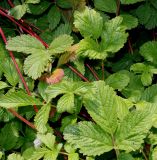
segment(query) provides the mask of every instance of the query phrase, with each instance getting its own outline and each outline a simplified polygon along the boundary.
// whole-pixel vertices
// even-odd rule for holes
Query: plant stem
[[[130,38],[128,38],[129,52],[130,50],[131,54],[133,54],[133,50]]]
[[[28,87],[28,85],[27,85],[25,80],[21,72],[17,63],[13,54],[13,52],[9,51],[8,51],[11,58],[15,66],[17,72],[25,88],[27,92],[27,94],[31,96],[31,93]],[[7,41],[3,31],[1,27],[0,28],[0,34],[5,44],[7,43]],[[37,113],[38,111],[38,107],[37,109],[36,105],[34,105],[34,109]]]
[[[116,147],[114,135],[111,135],[112,139],[112,143],[114,147]],[[117,160],[119,156],[119,154],[120,154],[118,149],[114,149],[116,154]]]
[[[14,5],[11,0],[8,0],[8,3],[13,9]]]
[[[35,128],[34,124],[33,124],[24,118],[20,115],[14,110],[12,109],[8,109],[9,113],[10,112],[16,117],[25,123],[33,129],[35,129]]]
[[[89,82],[89,80],[85,77],[78,71],[73,67],[69,64],[66,64],[70,69],[82,79],[87,82]]]
[[[120,0],[117,0],[117,5],[116,16],[119,16],[120,12]]]
[[[89,64],[85,64],[91,72],[97,81],[98,79],[99,81],[99,78],[97,74],[94,70]]]
[[[141,150],[142,154],[145,159],[145,160],[149,160],[148,159],[144,151],[143,150],[142,148]]]
[[[14,18],[3,11],[1,10],[3,9],[0,9],[0,13],[1,15],[6,17],[10,20],[15,24],[21,28],[21,29],[32,36],[33,36],[39,40],[47,49],[48,45],[48,44],[41,39],[38,35],[31,30],[31,31],[22,26],[21,24],[17,22]]]
[[[104,80],[104,71],[105,73],[104,68],[104,61],[102,59],[102,80]]]

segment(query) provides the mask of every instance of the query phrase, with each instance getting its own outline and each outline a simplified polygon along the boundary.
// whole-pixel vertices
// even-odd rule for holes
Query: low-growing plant
[[[48,1],[50,0],[9,0],[5,1],[0,1],[0,106],[0,159],[5,160],[86,160],[157,160],[157,87],[156,83],[157,65],[157,53],[156,32],[157,20],[156,16],[157,8],[157,0],[64,0]]]

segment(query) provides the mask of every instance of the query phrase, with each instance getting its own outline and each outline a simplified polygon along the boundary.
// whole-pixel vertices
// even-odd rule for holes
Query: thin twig
[[[98,79],[99,81],[99,78],[97,74],[94,70],[90,65],[86,63],[85,65],[86,65],[91,72],[97,81]]]
[[[28,85],[27,85],[25,80],[23,76],[17,63],[13,54],[13,52],[9,51],[8,51],[11,58],[15,66],[17,72],[25,88],[27,92],[27,94],[31,96],[31,93],[28,87]],[[1,27],[0,28],[0,34],[5,44],[7,43],[7,41],[3,31]],[[38,109],[36,105],[34,105],[34,109],[37,113],[38,111]]]

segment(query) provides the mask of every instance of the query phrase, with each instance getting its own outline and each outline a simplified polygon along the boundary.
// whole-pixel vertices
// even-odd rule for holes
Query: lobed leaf
[[[101,34],[103,26],[103,20],[99,13],[94,10],[95,9],[91,9],[87,7],[82,11],[75,11],[74,16],[74,23],[75,27],[79,30],[82,35],[82,36],[87,37],[93,37],[95,39],[99,38]]]

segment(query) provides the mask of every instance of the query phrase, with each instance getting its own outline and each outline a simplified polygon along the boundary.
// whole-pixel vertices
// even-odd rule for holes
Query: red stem
[[[130,38],[128,38],[128,41],[129,49],[131,53],[132,54],[133,54],[133,50]]]
[[[82,79],[87,82],[89,82],[89,80],[85,77],[78,71],[70,65],[68,64],[66,64],[70,69]]]
[[[94,70],[89,64],[85,64],[91,72],[92,73],[96,80],[100,80],[97,74]]]
[[[11,0],[8,0],[8,3],[13,9],[14,5]]]
[[[32,36],[33,36],[39,40],[45,47],[48,47],[48,45],[35,33],[27,29],[20,24],[11,16],[2,11],[2,9],[0,9],[0,13],[1,15],[6,17],[10,20],[15,24],[17,25],[23,30],[27,33],[31,35]]]
[[[8,109],[8,111],[12,113],[12,114],[23,122],[25,123],[33,129],[35,129],[35,128],[34,124],[33,124],[24,118],[20,115],[14,110],[12,109]]]
[[[31,93],[29,89],[23,76],[16,61],[14,56],[12,52],[10,51],[8,51],[11,58],[15,66],[19,76],[27,92],[27,94],[31,96]],[[0,30],[0,34],[5,44],[7,43],[7,41],[3,31],[1,27]],[[34,105],[34,109],[37,113],[38,112],[38,108]]]

